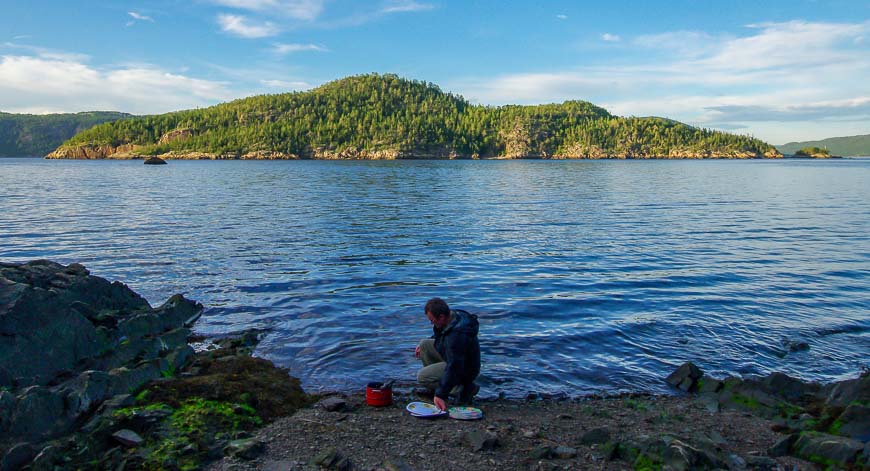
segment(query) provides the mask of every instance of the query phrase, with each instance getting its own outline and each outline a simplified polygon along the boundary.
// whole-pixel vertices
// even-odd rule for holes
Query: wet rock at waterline
[[[149,156],[144,160],[144,164],[147,165],[166,165],[167,163],[165,160],[159,157],[155,156]]]

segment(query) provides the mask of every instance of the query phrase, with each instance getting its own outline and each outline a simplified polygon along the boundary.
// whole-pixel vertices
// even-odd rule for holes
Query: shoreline
[[[816,469],[831,466],[849,470],[870,468],[870,370],[855,378],[824,385],[802,381],[780,373],[750,378],[711,378],[689,362],[662,380],[674,387],[672,396],[638,393],[576,397],[479,400],[474,404],[485,413],[480,421],[424,420],[412,417],[403,409],[407,402],[419,400],[410,393],[411,383],[399,384],[393,404],[382,409],[365,405],[362,393],[308,395],[287,371],[252,355],[263,331],[247,331],[234,336],[207,339],[211,347],[195,352],[190,328],[204,307],[177,294],[155,309],[125,285],[90,275],[85,266],[40,260],[22,264],[0,263],[0,353],[0,469],[65,469],[381,469],[660,469]]]

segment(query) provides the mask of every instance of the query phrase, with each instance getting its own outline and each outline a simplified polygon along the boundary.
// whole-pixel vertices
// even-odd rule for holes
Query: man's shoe
[[[434,400],[434,392],[426,388],[417,388],[413,391],[416,396],[420,398],[425,399],[432,401]]]
[[[472,403],[474,398],[480,389],[479,385],[473,382],[468,391],[463,390],[463,391],[459,399],[459,403],[463,405],[467,405]]]

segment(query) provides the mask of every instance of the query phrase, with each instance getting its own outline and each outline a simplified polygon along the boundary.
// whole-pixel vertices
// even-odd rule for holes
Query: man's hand
[[[435,396],[434,399],[434,403],[436,407],[440,410],[445,411],[447,410],[447,405],[445,401],[439,397]]]
[[[415,350],[415,358],[420,358],[421,352],[421,348],[419,344],[418,344]]]

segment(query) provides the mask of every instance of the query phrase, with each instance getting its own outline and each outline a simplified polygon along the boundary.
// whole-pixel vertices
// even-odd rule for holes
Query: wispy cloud
[[[281,29],[271,22],[255,23],[246,17],[241,15],[225,14],[218,14],[217,21],[223,31],[233,35],[245,38],[262,38],[277,35]]]
[[[679,31],[628,38],[619,47],[646,58],[630,65],[602,63],[565,70],[504,75],[493,78],[456,81],[447,85],[473,100],[491,104],[516,103],[537,103],[570,99],[585,99],[605,106],[616,114],[641,116],[655,114],[705,126],[715,125],[743,129],[753,122],[753,128],[768,129],[766,138],[776,143],[789,140],[788,129],[808,129],[800,125],[779,126],[774,133],[760,123],[814,121],[865,123],[870,119],[870,83],[859,78],[870,76],[870,42],[862,40],[870,34],[870,23],[820,23],[793,21],[781,23],[766,23],[748,26],[744,36],[720,35],[699,31]]]
[[[730,39],[726,37],[716,37],[704,32],[694,31],[674,31],[656,34],[642,35],[634,38],[633,44],[639,47],[674,54],[687,58],[699,57],[713,53],[720,48],[723,43]]]
[[[37,54],[27,55],[0,55],[0,100],[3,104],[4,111],[40,113],[61,111],[118,110],[140,114],[159,113],[186,108],[210,105],[234,97],[225,83],[194,78],[170,72],[155,66],[141,65],[103,69],[88,65],[81,54]]]
[[[143,15],[139,13],[132,11],[128,11],[128,15],[136,20],[154,22],[153,18],[149,16]]]
[[[556,17],[557,19],[564,20],[568,19],[568,16],[564,14],[557,14]]]
[[[75,53],[18,43],[6,42],[1,45],[0,49],[9,49],[19,51],[26,51],[33,55],[38,56],[41,58],[69,62],[88,62],[91,58],[88,54]]]
[[[211,0],[212,3],[232,8],[271,14],[307,21],[313,21],[321,15],[324,9],[325,0]]]
[[[607,33],[605,33],[601,35],[601,39],[607,42],[619,42],[622,38],[618,35]]]
[[[293,44],[275,43],[272,49],[273,52],[281,55],[298,52],[312,51],[317,52],[329,52],[329,49],[323,46],[314,44]]]
[[[265,86],[271,88],[275,88],[295,90],[302,90],[306,89],[311,88],[311,85],[306,82],[302,81],[294,81],[272,80],[261,80],[260,83]]]
[[[806,103],[794,105],[778,106],[744,105],[730,105],[712,106],[705,108],[712,113],[709,117],[711,121],[719,120],[724,121],[746,121],[750,122],[765,121],[800,121],[830,119],[850,119],[859,118],[870,120],[870,96],[849,99]]]
[[[413,0],[397,0],[386,3],[380,12],[387,14],[391,13],[412,12],[431,10],[435,7],[432,4],[420,3]]]

